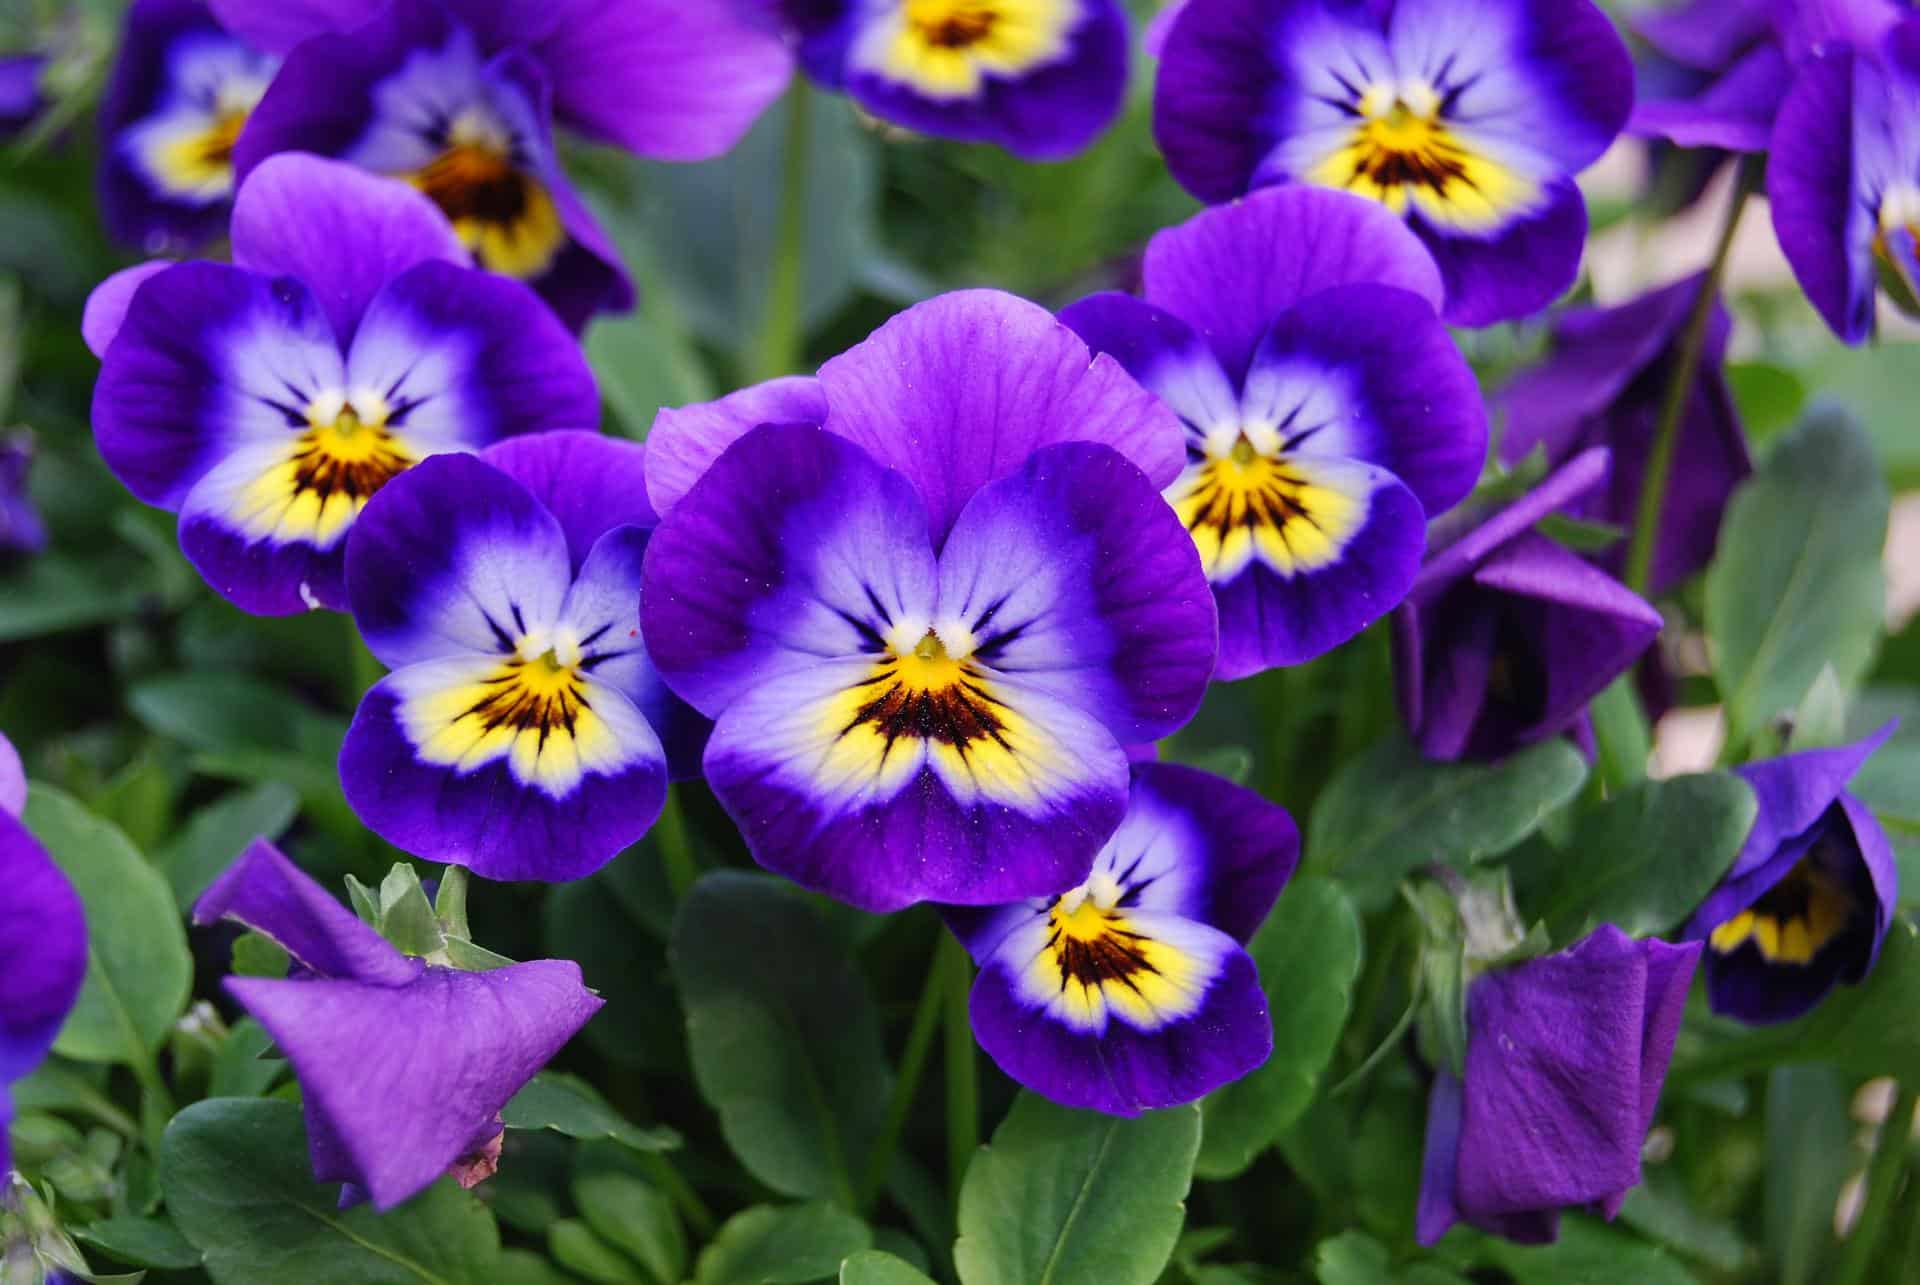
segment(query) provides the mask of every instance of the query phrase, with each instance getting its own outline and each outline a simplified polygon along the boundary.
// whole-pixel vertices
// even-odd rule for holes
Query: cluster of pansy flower
[[[1151,240],[1138,296],[1098,293],[1055,314],[996,290],[948,293],[909,309],[818,370],[659,414],[645,447],[598,436],[598,394],[573,332],[634,298],[624,268],[559,166],[554,127],[668,160],[726,150],[801,66],[886,121],[1042,157],[1078,149],[1114,115],[1125,87],[1127,29],[1116,0],[302,0],[136,0],[106,103],[102,202],[114,231],[153,250],[196,249],[227,230],[232,262],[150,262],[103,282],[86,309],[100,454],[135,496],[179,513],[182,550],[215,590],[252,613],[346,610],[389,675],[364,695],[339,758],[345,797],[369,828],[407,852],[498,879],[574,880],[600,867],[650,829],[673,778],[704,777],[762,867],[875,913],[931,901],[979,966],[970,1008],[978,1042],[1011,1077],[1062,1103],[1121,1115],[1193,1101],[1266,1060],[1273,1024],[1246,945],[1298,864],[1300,836],[1285,810],[1230,782],[1144,752],[1192,718],[1209,684],[1314,659],[1389,616],[1402,718],[1429,757],[1495,759],[1552,736],[1585,741],[1588,703],[1641,659],[1662,626],[1611,550],[1583,556],[1541,528],[1555,514],[1628,524],[1649,472],[1662,393],[1684,367],[1676,491],[1662,508],[1648,583],[1663,593],[1705,566],[1729,492],[1750,468],[1721,367],[1728,322],[1714,311],[1693,366],[1675,351],[1711,277],[1555,320],[1548,359],[1500,394],[1498,454],[1526,484],[1474,494],[1489,452],[1489,409],[1449,329],[1532,315],[1573,283],[1587,225],[1574,177],[1628,124],[1634,92],[1626,47],[1590,0],[1182,0],[1156,26],[1155,133],[1177,179],[1213,207]],[[1614,1211],[1633,1184],[1697,961],[1715,1010],[1752,1023],[1794,1017],[1873,966],[1897,893],[1887,838],[1844,787],[1879,740],[1748,765],[1760,815],[1737,862],[1672,945],[1601,927],[1565,951],[1488,967],[1468,990],[1464,1062],[1433,1077],[1419,1237],[1463,1220],[1519,1240],[1551,1239],[1561,1207]],[[228,981],[300,1077],[315,1174],[388,1208],[447,1172],[475,1181],[497,1160],[501,1107],[599,1007],[571,963],[401,951],[262,843],[201,897],[196,920],[237,919],[287,949],[292,975]],[[1920,26],[1808,0],[1675,57],[1743,60],[1689,105],[1642,106],[1634,127],[1738,151],[1773,143],[1775,224],[1816,305],[1848,339],[1867,332],[1875,262],[1910,286],[1920,198]],[[24,925],[11,900],[0,930],[0,1088],[42,1058],[78,987],[85,936],[77,901],[30,834],[0,816],[0,865],[50,946],[17,970]],[[0,757],[0,804],[17,813],[22,779],[10,750]]]

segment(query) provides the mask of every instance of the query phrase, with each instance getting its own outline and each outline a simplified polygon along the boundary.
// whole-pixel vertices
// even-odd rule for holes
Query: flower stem
[[[877,1140],[857,1199],[860,1212],[868,1211],[886,1185],[904,1125],[911,1111],[946,999],[946,961],[936,947],[905,1044],[897,1078],[881,1134]]]
[[[770,278],[766,289],[764,320],[748,364],[750,378],[755,382],[795,373],[802,359],[802,297],[806,223],[806,186],[810,132],[810,92],[803,78],[796,78],[789,93],[780,214]]]
[[[1867,1174],[1867,1193],[1860,1217],[1847,1241],[1835,1285],[1861,1285],[1868,1280],[1887,1215],[1898,1192],[1912,1145],[1913,1122],[1920,1091],[1902,1084],[1891,1112],[1881,1126],[1879,1138]]]
[[[1750,155],[1742,158],[1731,202],[1713,255],[1688,318],[1657,419],[1654,440],[1643,483],[1626,564],[1626,583],[1636,594],[1647,595],[1660,519],[1668,493],[1678,436],[1689,394],[1705,348],[1709,326],[1729,255],[1750,194],[1759,188],[1764,158]]]
[[[698,877],[699,866],[693,850],[677,787],[669,787],[665,803],[653,831],[671,891],[676,902],[683,900]]]
[[[936,966],[943,979],[945,1023],[946,1108],[950,1196],[956,1205],[967,1169],[979,1142],[977,1061],[968,1012],[971,970],[967,954],[956,938],[943,937]]]

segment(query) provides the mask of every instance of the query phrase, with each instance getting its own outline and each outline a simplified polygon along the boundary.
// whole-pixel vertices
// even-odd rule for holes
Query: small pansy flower
[[[1575,277],[1587,227],[1585,205],[1572,177],[1599,158],[1626,122],[1633,94],[1631,61],[1607,17],[1588,0],[1404,0],[1388,5],[1326,0],[1189,0],[1168,29],[1161,51],[1155,101],[1155,134],[1177,180],[1203,200],[1219,204],[1264,185],[1294,182],[1343,189],[1379,202],[1408,221],[1434,254],[1445,282],[1445,317],[1457,325],[1483,325],[1528,315],[1568,289]]]
[[[1553,316],[1548,356],[1502,389],[1496,405],[1504,424],[1499,453],[1513,467],[1538,448],[1555,467],[1594,445],[1610,448],[1611,467],[1607,484],[1566,508],[1570,514],[1607,522],[1624,531],[1633,528],[1659,416],[1678,357],[1679,339],[1704,282],[1698,275],[1610,308],[1569,309]],[[1651,591],[1661,594],[1706,567],[1715,550],[1722,516],[1733,489],[1753,471],[1743,430],[1723,366],[1732,321],[1716,299],[1694,377],[1683,404],[1669,492],[1662,507],[1652,563]],[[1625,555],[1624,540],[1608,552],[1602,564],[1617,574]]]
[[[1419,571],[1427,521],[1469,494],[1486,456],[1487,418],[1474,376],[1435,311],[1442,291],[1432,260],[1405,225],[1374,203],[1326,190],[1294,188],[1263,191],[1156,235],[1144,258],[1145,300],[1108,292],[1076,303],[1060,315],[1094,350],[1110,354],[1179,416],[1186,427],[1187,468],[1165,494],[1198,546],[1221,616],[1220,680],[1309,660],[1354,636],[1397,604]]]
[[[26,801],[26,781],[17,752],[4,735],[0,735],[0,887],[6,890],[0,905],[0,1178],[10,1169],[8,1129],[14,1115],[9,1086],[35,1069],[45,1057],[78,997],[87,968],[88,949],[83,905],[68,880],[19,818]]]
[[[1391,622],[1398,705],[1409,733],[1428,758],[1493,760],[1551,736],[1583,732],[1587,704],[1645,653],[1663,626],[1660,614],[1621,583],[1533,527],[1603,485],[1608,471],[1608,451],[1596,446],[1573,458],[1526,495],[1489,515],[1463,509],[1437,527],[1436,547]]]
[[[1613,1219],[1629,1191],[1641,1182],[1641,1154],[1666,1075],[1701,946],[1634,940],[1605,924],[1568,949],[1481,974],[1468,988],[1464,1078],[1442,1067],[1431,1086],[1417,1221],[1417,1240],[1432,1246],[1459,1220],[1522,1244],[1557,1240],[1561,1210],[1587,1208]]]
[[[47,537],[45,525],[28,492],[28,479],[33,457],[31,440],[24,435],[0,436],[0,571],[17,561],[38,553],[45,548]]]
[[[199,249],[223,234],[235,189],[234,148],[243,127],[273,77],[278,61],[223,28],[203,0],[136,0],[127,13],[125,36],[98,115],[101,138],[100,198],[102,215],[111,236],[152,254]]]
[[[46,104],[41,82],[49,59],[44,54],[15,54],[0,57],[0,142],[9,139],[25,129],[39,114]]]
[[[405,956],[265,841],[259,840],[200,897],[193,914],[198,925],[229,917],[281,944],[297,965],[288,978],[228,977],[223,986],[267,1030],[299,1079],[314,1176],[320,1182],[348,1184],[343,1204],[364,1193],[378,1210],[390,1209],[448,1174],[474,1182],[491,1172],[488,1153],[497,1158],[501,1109],[601,1007],[571,960],[537,960],[472,973]]]
[[[287,57],[235,151],[241,176],[276,152],[299,149],[339,158],[416,185],[439,205],[482,267],[528,282],[576,329],[596,312],[631,309],[634,290],[616,250],[566,178],[555,150],[553,124],[660,159],[689,160],[714,156],[729,148],[787,83],[793,59],[778,33],[728,2],[673,0],[324,0],[292,6],[218,0],[215,8],[232,27]]]
[[[1262,1065],[1272,1051],[1272,1021],[1253,961],[1243,948],[1269,911],[1299,860],[1299,833],[1285,810],[1250,791],[1189,767],[1152,763],[1134,766],[1127,817],[1102,849],[1087,880],[1064,895],[975,910],[947,909],[946,920],[981,967],[970,1000],[971,1026],[978,1042],[1012,1079],[1064,1105],[1125,1116],[1190,1102]]]
[[[1760,806],[1756,822],[1732,868],[1687,923],[1685,936],[1705,939],[1708,995],[1714,1011],[1752,1024],[1792,1020],[1812,1009],[1836,984],[1857,984],[1871,971],[1898,904],[1898,870],[1889,840],[1872,811],[1845,789],[1848,782],[1894,731],[1891,726],[1854,745],[1795,753],[1734,769],[1754,790]]]
[[[1876,282],[1885,282],[1892,297],[1906,309],[1920,308],[1920,17],[1907,19],[1871,46],[1841,43],[1825,47],[1802,67],[1774,123],[1766,185],[1777,239],[1806,295],[1834,332],[1848,344],[1860,344],[1874,333]]]
[[[396,671],[366,694],[341,749],[340,773],[347,800],[370,828],[405,851],[470,868],[487,878],[561,880],[585,876],[641,837],[660,813],[668,774],[662,735],[672,739],[685,776],[696,770],[705,726],[656,677],[639,634],[640,564],[654,517],[644,495],[642,446],[583,433],[545,433],[503,443],[476,457],[450,455],[428,460],[394,481],[366,507],[349,551],[346,586],[354,615],[370,651]]]
[[[1059,158],[1082,149],[1115,118],[1124,99],[1128,66],[1128,24],[1120,0],[770,0],[798,36],[800,57],[809,73],[826,86],[844,90],[859,106],[882,120],[936,136],[996,144],[1031,159]]]
[[[1215,611],[1192,543],[1158,493],[1178,475],[1183,454],[1178,422],[1109,358],[1096,356],[1042,308],[994,291],[948,294],[909,310],[821,369],[817,390],[824,424],[766,423],[745,429],[739,406],[663,419],[649,445],[651,472],[730,444],[682,495],[653,488],[665,515],[646,553],[641,615],[648,648],[668,685],[717,724],[704,756],[705,775],[763,866],[874,912],[927,900],[978,906],[1058,893],[1081,882],[1127,807],[1128,745],[1164,737],[1193,715],[1215,661]]]
[[[348,533],[367,500],[395,476],[430,454],[478,449],[500,438],[536,429],[592,428],[600,412],[594,380],[572,337],[524,285],[474,270],[439,210],[418,193],[337,162],[291,154],[271,160],[248,177],[236,201],[232,232],[234,263],[149,264],[112,277],[90,298],[83,330],[103,363],[92,406],[96,442],[110,469],[142,501],[179,512],[181,548],[212,587],[246,611],[272,615],[346,604],[340,572]]]

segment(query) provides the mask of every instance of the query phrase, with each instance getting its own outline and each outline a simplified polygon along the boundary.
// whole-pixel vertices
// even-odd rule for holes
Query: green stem
[[[681,803],[678,786],[669,789],[662,811],[653,831],[675,902],[683,900],[699,875],[699,864],[694,852]]]
[[[950,1197],[956,1204],[967,1169],[979,1142],[979,1092],[976,1054],[968,1010],[972,968],[962,945],[950,935],[942,939],[937,967],[943,979],[945,1027],[946,1110]]]
[[[1732,246],[1750,194],[1759,187],[1764,157],[1747,155],[1742,161],[1731,203],[1719,239],[1683,331],[1675,365],[1664,394],[1642,488],[1627,559],[1625,584],[1643,597],[1647,594],[1661,514],[1667,497],[1680,426],[1705,346],[1715,303]]]
[[[663,1155],[657,1152],[643,1153],[643,1160],[654,1179],[680,1209],[687,1222],[701,1241],[711,1240],[717,1229],[718,1222],[711,1210],[673,1164]]]
[[[806,222],[806,187],[810,133],[810,92],[802,79],[796,78],[789,94],[780,215],[771,274],[767,288],[763,326],[754,346],[748,374],[754,382],[796,373],[802,361],[802,301]]]
[[[936,948],[909,1031],[885,1122],[872,1154],[866,1176],[858,1195],[858,1207],[863,1213],[869,1209],[885,1187],[904,1125],[913,1105],[946,997],[944,960]]]
[[[1867,1194],[1860,1216],[1847,1242],[1835,1285],[1863,1285],[1868,1279],[1887,1215],[1899,1188],[1910,1150],[1916,1102],[1920,1102],[1920,1091],[1902,1084],[1892,1110],[1880,1129],[1880,1136],[1867,1173]]]

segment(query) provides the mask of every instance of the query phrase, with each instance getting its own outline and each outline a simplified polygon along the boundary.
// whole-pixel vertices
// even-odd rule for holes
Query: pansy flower
[[[1463,1078],[1442,1067],[1431,1086],[1417,1221],[1418,1242],[1432,1246],[1458,1220],[1523,1244],[1555,1241],[1562,1209],[1590,1208],[1611,1219],[1641,1177],[1641,1152],[1657,1107],[1701,946],[1632,940],[1612,925],[1603,925],[1569,949],[1484,973],[1471,982],[1467,998],[1467,1038]]]
[[[763,866],[874,912],[927,900],[978,906],[1054,894],[1081,883],[1127,807],[1127,745],[1161,738],[1193,715],[1215,661],[1215,611],[1192,543],[1158,493],[1177,476],[1183,454],[1178,421],[1109,358],[1097,356],[1042,308],[994,291],[951,293],[906,311],[819,372],[823,425],[766,422],[739,435],[739,416],[711,416],[712,436],[735,435],[709,469],[670,503],[646,553],[641,615],[648,648],[668,685],[717,723],[704,757],[706,777]],[[650,467],[711,448],[688,443],[703,417],[682,413],[666,440],[650,440]]]
[[[1427,518],[1438,516],[1470,492],[1485,462],[1487,434],[1485,410],[1473,375],[1436,312],[1442,289],[1433,261],[1406,226],[1377,204],[1334,191],[1295,188],[1264,191],[1156,235],[1144,259],[1145,300],[1111,292],[1082,300],[1060,315],[1095,351],[1110,353],[1182,418],[1189,465],[1165,494],[1198,547],[1222,616],[1219,679],[1231,679],[1313,658],[1350,638],[1398,604],[1419,569]]]
[[[1128,24],[1120,0],[761,0],[771,5],[799,36],[799,55],[809,74],[827,86],[844,90],[860,107],[883,120],[932,135],[995,144],[1029,159],[1058,158],[1080,150],[1114,119],[1124,99],[1128,66]]]
[[[1609,453],[1596,446],[1571,459],[1525,496],[1488,514],[1461,509],[1438,527],[1435,548],[1391,624],[1398,701],[1404,723],[1426,756],[1437,759],[1497,759],[1547,737],[1581,731],[1588,703],[1634,663],[1658,635],[1663,620],[1657,611],[1623,585],[1534,527],[1605,483]]]
[[[1697,275],[1613,307],[1572,309],[1557,314],[1550,323],[1551,345],[1545,360],[1516,377],[1501,393],[1496,405],[1505,422],[1499,453],[1511,467],[1542,448],[1550,465],[1562,464],[1590,446],[1608,446],[1612,462],[1608,482],[1567,507],[1567,512],[1629,530],[1634,524],[1657,423],[1677,360],[1682,333],[1704,281]],[[1709,318],[1705,342],[1681,412],[1670,490],[1662,507],[1652,562],[1651,589],[1660,594],[1704,568],[1715,551],[1722,515],[1734,488],[1751,473],[1751,459],[1723,365],[1732,322],[1717,299]],[[1622,541],[1602,563],[1617,574],[1625,552]]]
[[[235,188],[234,145],[273,76],[279,61],[224,29],[203,0],[136,0],[128,11],[124,39],[98,115],[101,134],[100,204],[108,231],[117,239],[151,253],[178,252],[205,246],[224,232]]]
[[[1064,894],[975,910],[947,909],[947,921],[980,966],[969,1004],[974,1037],[1011,1078],[1064,1105],[1122,1115],[1188,1103],[1262,1065],[1272,1051],[1273,1025],[1253,961],[1244,948],[1298,864],[1300,836],[1286,811],[1249,790],[1192,768],[1156,763],[1134,766],[1128,812],[1081,885]]]
[[[46,545],[47,534],[45,525],[28,491],[28,477],[33,457],[30,439],[24,436],[0,437],[0,569],[4,569],[17,560],[40,552]]]
[[[569,324],[579,328],[594,312],[631,309],[634,290],[615,249],[564,175],[555,149],[553,123],[660,159],[689,160],[715,156],[730,147],[785,85],[793,61],[778,32],[727,2],[672,0],[322,0],[296,5],[217,0],[215,7],[232,28],[286,55],[286,61],[238,144],[235,158],[242,176],[277,151],[302,150],[332,156],[413,183],[441,206],[482,267],[531,283]]]
[[[41,83],[49,60],[44,54],[15,54],[0,57],[0,140],[9,139],[25,129],[39,114],[45,104]]]
[[[392,478],[429,454],[478,449],[502,437],[537,429],[592,428],[600,415],[596,385],[571,335],[525,286],[473,269],[442,214],[419,193],[337,162],[292,154],[265,163],[246,180],[236,201],[232,232],[234,263],[147,264],[109,279],[90,298],[84,329],[102,364],[93,404],[95,440],[110,469],[142,501],[179,512],[181,549],[217,591],[250,613],[279,614],[346,604],[340,574],[348,531],[367,500]]]
[[[228,977],[224,988],[265,1027],[299,1079],[315,1180],[348,1184],[347,1200],[364,1192],[380,1211],[401,1203],[449,1172],[470,1182],[492,1170],[470,1160],[498,1146],[501,1109],[601,1007],[571,960],[537,960],[472,973],[405,956],[265,841],[257,841],[201,896],[193,914],[200,925],[228,916],[281,944],[296,964],[289,978]]]
[[[448,455],[426,461],[384,488],[362,515],[347,557],[347,594],[367,647],[395,672],[366,693],[342,747],[339,772],[347,799],[368,827],[407,852],[468,867],[489,878],[563,880],[585,876],[642,836],[663,806],[668,771],[661,737],[672,740],[684,776],[696,771],[705,725],[670,694],[654,673],[639,635],[640,563],[654,517],[644,494],[642,446],[583,433],[545,433],[507,441],[476,457]]]
[[[45,1057],[77,999],[86,972],[88,954],[85,919],[80,899],[62,872],[19,819],[26,801],[26,781],[17,752],[4,735],[0,735],[0,887],[6,890],[0,905],[0,1178],[10,1169],[8,1129],[14,1114],[9,1086],[35,1069]]]
[[[1633,93],[1631,61],[1611,22],[1588,0],[1399,0],[1391,5],[1329,0],[1188,0],[1165,37],[1156,86],[1154,133],[1177,180],[1204,201],[1222,203],[1263,185],[1294,182],[1344,189],[1377,201],[1409,222],[1433,252],[1446,284],[1446,320],[1461,325],[1483,325],[1528,315],[1573,284],[1587,227],[1585,205],[1572,177],[1600,157],[1627,120]]]
[[[1895,730],[1890,726],[1863,741],[1843,747],[1804,751],[1734,769],[1754,789],[1759,805],[1757,820],[1733,866],[1688,922],[1686,936],[1705,939],[1708,997],[1715,1012],[1753,1024],[1791,1020],[1813,1008],[1836,984],[1861,982],[1873,966],[1898,904],[1898,871],[1888,837],[1869,808],[1845,789],[1848,782]]]
[[[1777,239],[1807,297],[1838,336],[1849,344],[1860,344],[1875,331],[1875,281],[1884,281],[1903,308],[1920,308],[1920,17],[1907,19],[1873,45],[1835,44],[1803,65],[1775,120],[1766,183]]]

